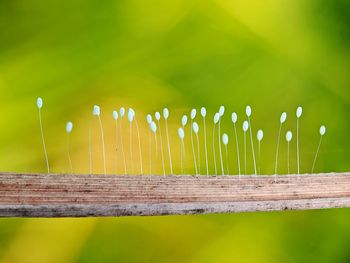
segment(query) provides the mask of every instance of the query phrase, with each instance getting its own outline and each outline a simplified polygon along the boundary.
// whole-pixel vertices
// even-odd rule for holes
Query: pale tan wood
[[[28,174],[0,173],[0,217],[75,217],[98,216],[124,216],[147,215],[222,213],[287,210],[333,208],[350,207],[350,173],[331,173],[325,174],[274,176],[242,176],[240,179],[236,176],[213,177],[184,175],[180,176],[131,176],[73,175],[55,174],[51,175],[41,174]]]

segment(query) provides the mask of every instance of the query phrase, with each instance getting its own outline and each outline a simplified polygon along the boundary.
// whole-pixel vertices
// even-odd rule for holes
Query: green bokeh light
[[[91,114],[92,104],[101,104],[107,139],[108,170],[114,173],[113,154],[114,133],[111,113],[113,109],[122,105],[136,109],[144,137],[148,138],[145,115],[168,106],[171,110],[169,122],[172,140],[177,141],[176,135],[181,116],[193,107],[207,106],[211,130],[211,118],[221,104],[225,105],[227,111],[222,129],[230,135],[229,151],[232,170],[236,169],[232,127],[229,114],[237,110],[240,128],[246,104],[250,104],[253,109],[252,123],[254,131],[263,128],[265,134],[262,151],[262,172],[272,174],[279,115],[285,110],[289,116],[285,129],[295,130],[294,114],[297,105],[304,105],[304,114],[301,121],[301,172],[310,172],[313,157],[317,146],[319,125],[324,124],[328,127],[317,164],[317,171],[349,171],[350,56],[349,51],[350,6],[347,0],[325,1],[300,1],[212,0],[206,1],[160,0],[96,1],[35,1],[0,1],[0,101],[1,105],[0,132],[0,166],[3,171],[45,172],[35,101],[36,97],[41,95],[45,100],[43,119],[50,161],[54,172],[67,171],[65,124],[70,119],[75,124],[72,136],[72,154],[76,172],[88,173],[88,128],[96,135],[98,128]],[[86,219],[0,219],[0,262],[252,262],[349,262],[348,244],[350,240],[349,211],[341,210],[148,218]],[[94,168],[97,173],[101,168],[99,138],[94,136]],[[280,170],[285,172],[286,143],[282,140]],[[174,145],[175,169],[179,170],[179,150]],[[295,171],[295,141],[292,141],[293,157],[290,163]],[[188,158],[186,168],[189,172],[193,165]],[[251,155],[247,166],[252,170]]]

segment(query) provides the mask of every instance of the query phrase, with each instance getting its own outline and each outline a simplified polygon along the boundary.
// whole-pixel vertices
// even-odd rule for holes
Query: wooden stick
[[[237,176],[222,176],[214,177],[198,176],[143,176],[59,175],[0,173],[0,217],[79,217],[102,216],[140,216],[183,214],[229,213],[264,211],[333,208],[350,207],[350,173],[336,173],[303,175],[299,177],[295,175],[279,176],[260,176],[256,177],[242,176],[240,180]]]

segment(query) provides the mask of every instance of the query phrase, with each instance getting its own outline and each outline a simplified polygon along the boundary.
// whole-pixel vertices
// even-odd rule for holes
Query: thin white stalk
[[[41,110],[40,108],[39,111],[39,119],[40,129],[42,141],[44,152],[46,163],[48,174],[50,174],[50,168],[49,163],[48,156],[47,152],[46,147],[44,136],[42,123]]]
[[[166,134],[168,147],[169,162],[170,164],[170,174],[173,175],[172,161],[171,150],[170,146],[169,135],[168,128],[167,119],[165,119]]]
[[[200,173],[200,152],[199,137],[197,132],[196,134],[197,146],[198,159],[198,163],[199,175]]]
[[[89,126],[89,161],[90,175],[92,176],[93,172],[92,169],[93,171],[92,166],[93,168],[92,159],[92,138],[91,133],[91,129]]]
[[[282,123],[280,123],[279,131],[278,136],[276,151],[276,155],[275,166],[275,177],[277,176],[278,162],[279,145],[280,141],[280,136],[282,127]]]
[[[194,163],[196,176],[197,174],[198,176],[197,164],[196,159],[195,148],[194,150],[193,134],[192,130],[193,122],[191,118],[190,134],[191,140],[192,150]]]
[[[238,172],[240,178],[241,175],[240,160],[239,144],[238,139],[236,125],[234,122],[234,129],[236,144],[237,156],[238,168]]]
[[[126,160],[125,154],[123,141],[122,128],[122,120],[121,118],[119,125],[120,123],[120,138],[122,153],[124,165],[124,175],[128,174],[127,173]]]
[[[158,155],[157,151],[157,147],[158,143],[157,142],[157,138],[156,133],[154,133],[154,137],[156,148],[156,159],[155,157],[157,163],[157,155]]]
[[[184,174],[183,166],[184,152],[184,141],[185,140],[181,139],[181,145],[180,156],[181,170],[181,174]]]
[[[311,174],[312,173],[314,172],[314,169],[318,155],[322,140],[323,135],[322,137],[321,135],[319,142],[315,156],[313,163]]]
[[[299,177],[300,175],[300,152],[299,135],[299,119],[302,115],[303,109],[301,106],[298,106],[296,110],[297,123],[296,124],[297,127],[296,127],[297,147],[297,171]]]
[[[300,148],[299,143],[299,118],[297,118],[296,136],[297,138],[296,137],[297,141],[297,171],[299,177],[300,174],[300,154],[299,150],[300,152],[299,146]]]
[[[155,139],[156,153],[156,159],[157,159],[159,154],[158,153],[158,141],[155,133]]]
[[[208,177],[209,175],[209,171],[208,160],[207,145],[206,127],[205,117],[203,117],[204,131],[204,135],[205,149],[206,165],[206,171]]]
[[[290,174],[290,143],[288,140],[287,149],[287,160],[288,174]]]
[[[73,168],[70,152],[70,134],[67,134],[67,148],[68,158],[70,169],[71,174],[73,174]]]
[[[164,154],[163,151],[162,136],[161,128],[159,119],[158,121],[158,123],[160,138],[160,145],[161,157],[162,161],[163,175],[164,176],[166,175],[165,172]]]
[[[219,148],[220,159],[221,167],[222,175],[226,174],[224,173],[223,160],[222,155],[221,140],[221,117],[220,117],[218,125],[218,132]]]
[[[104,173],[105,177],[107,173],[106,170],[106,160],[105,149],[104,134],[102,123],[100,116],[98,115],[99,122],[101,133],[102,150],[103,154],[104,171]]]
[[[246,151],[247,153],[246,148],[246,132],[244,132],[244,164],[245,170],[244,174],[247,175],[247,160]]]
[[[116,120],[115,123],[115,130],[116,134],[115,132],[116,138],[116,149],[115,147],[116,155],[116,174],[118,174],[118,120]]]
[[[138,123],[136,117],[134,117],[135,122],[137,131],[138,140],[139,150],[140,166],[141,175],[143,175],[143,162],[142,155],[141,142],[139,128]]]
[[[254,168],[254,172],[256,176],[257,174],[256,161],[255,157],[255,153],[253,141],[252,130],[250,118],[248,115],[249,129],[250,133],[250,137],[252,152],[253,158]]]
[[[217,176],[218,173],[217,172],[216,156],[215,147],[215,130],[216,124],[214,123],[212,135],[213,142],[212,143],[213,152],[214,164],[215,175]]]
[[[150,158],[149,156],[150,166],[149,164],[150,171],[149,175],[152,175],[152,135],[151,133],[153,132],[149,131],[149,154]]]
[[[227,171],[228,176],[230,174],[229,171],[229,167],[228,156],[228,152],[227,145],[225,145],[225,149],[226,159],[226,167],[227,169],[226,168]]]
[[[133,149],[132,144],[132,123],[131,121],[129,126],[130,128],[129,135],[130,133],[130,153],[131,169],[131,174],[134,175],[134,167],[133,160],[132,147]]]
[[[258,173],[260,176],[261,172],[261,143],[259,139],[258,144]]]

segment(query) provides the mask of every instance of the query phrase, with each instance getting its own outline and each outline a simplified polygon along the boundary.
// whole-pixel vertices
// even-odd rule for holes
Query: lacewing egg
[[[236,112],[233,112],[232,115],[232,122],[235,124],[236,123],[238,118]]]
[[[206,110],[206,108],[204,107],[201,108],[201,113],[202,117],[205,117],[207,113]]]
[[[156,112],[155,115],[156,120],[158,120],[159,121],[161,116],[159,112]]]
[[[243,126],[242,127],[244,132],[246,132],[248,130],[249,126],[249,125],[248,121],[244,121],[243,124]]]
[[[214,116],[214,122],[215,124],[218,123],[218,122],[220,118],[220,114],[218,113],[217,112]]]
[[[280,121],[281,124],[285,122],[287,117],[287,116],[286,112],[284,112],[281,114]]]
[[[197,123],[195,122],[194,121],[192,127],[193,125],[193,129],[194,133],[196,133],[197,134],[199,130],[199,127]]]
[[[257,137],[258,141],[262,141],[264,134],[262,130],[260,128],[257,133]]]
[[[112,114],[113,115],[113,119],[116,120],[118,119],[118,113],[115,109]]]
[[[126,108],[122,107],[120,109],[120,115],[122,118],[125,114],[125,109]]]
[[[248,106],[250,105],[246,106],[246,114],[249,118],[251,115],[252,111],[250,106]]]
[[[156,133],[157,129],[157,127],[154,121],[153,120],[150,124],[151,131],[154,133]]]
[[[152,120],[152,116],[149,114],[147,114],[146,119],[148,124],[151,124]]]
[[[219,114],[221,118],[223,116],[225,111],[225,107],[224,106],[220,106],[219,110]]]
[[[38,97],[37,100],[37,106],[40,110],[41,109],[43,105],[43,101],[41,97]]]
[[[197,114],[196,109],[192,109],[190,116],[192,120],[196,117],[196,112]]]
[[[180,139],[184,139],[184,135],[185,137],[183,128],[179,128],[178,131],[178,137],[179,135]]]
[[[229,141],[228,135],[225,133],[222,135],[222,140],[224,145],[227,145]]]
[[[301,117],[303,110],[304,109],[300,106],[299,106],[296,111],[296,117],[299,118]]]
[[[96,116],[100,116],[100,107],[98,105],[94,105],[93,110],[93,115]]]
[[[67,133],[71,133],[73,128],[73,123],[71,122],[67,122],[66,127],[66,131]]]
[[[181,122],[183,127],[186,125],[188,120],[187,115],[183,115],[182,118]]]
[[[326,132],[326,128],[323,124],[320,128],[320,135],[323,136]]]
[[[169,115],[169,110],[166,108],[164,108],[163,111],[163,115],[164,119],[168,119]]]
[[[128,112],[128,116],[127,114],[128,120],[130,122],[132,122],[134,118],[134,114],[131,108],[130,110],[129,108]]]

